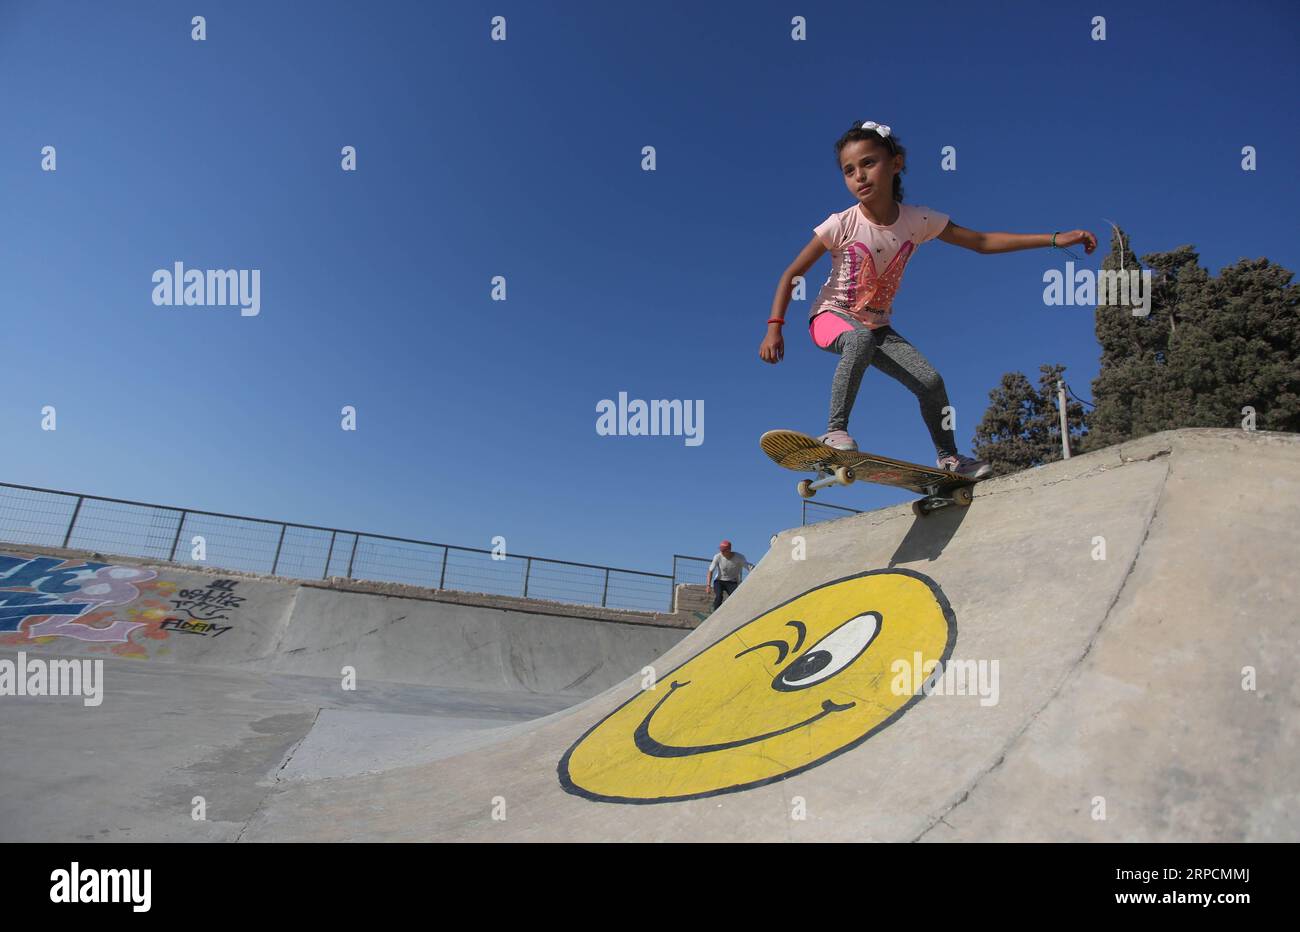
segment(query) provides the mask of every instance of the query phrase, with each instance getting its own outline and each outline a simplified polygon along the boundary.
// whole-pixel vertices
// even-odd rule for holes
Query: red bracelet
[[[773,318],[775,319],[770,319],[766,322],[769,324],[775,323],[784,325],[784,319],[777,319]]]

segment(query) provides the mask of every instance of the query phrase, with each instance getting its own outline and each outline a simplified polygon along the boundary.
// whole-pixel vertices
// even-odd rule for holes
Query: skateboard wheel
[[[811,487],[811,481],[807,479],[799,481],[797,488],[798,494],[805,499],[813,498],[816,492]]]
[[[952,495],[952,499],[955,504],[962,506],[969,506],[973,499],[973,494],[972,489],[968,486],[964,486],[953,490]]]
[[[928,515],[929,510],[925,505],[924,500],[916,500],[912,502],[911,507],[914,515],[918,518],[924,518]]]
[[[851,468],[846,466],[838,466],[835,470],[835,476],[838,483],[842,485],[850,485],[855,479],[855,474]]]

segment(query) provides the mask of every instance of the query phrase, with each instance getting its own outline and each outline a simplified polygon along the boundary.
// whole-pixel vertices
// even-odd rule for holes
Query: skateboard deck
[[[907,489],[926,496],[912,506],[919,517],[946,505],[968,506],[973,497],[971,488],[977,481],[939,469],[866,452],[837,450],[806,434],[789,430],[772,430],[761,435],[760,445],[766,454],[779,465],[790,470],[812,472],[821,477],[815,481],[805,479],[798,483],[798,493],[805,498],[812,498],[817,490],[832,485],[850,485],[857,480]]]

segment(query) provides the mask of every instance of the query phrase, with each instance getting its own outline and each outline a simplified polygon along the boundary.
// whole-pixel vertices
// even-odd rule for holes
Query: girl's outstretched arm
[[[769,315],[767,331],[759,349],[760,358],[774,365],[784,357],[784,343],[781,329],[790,300],[794,279],[806,274],[822,255],[828,251],[818,236],[814,236],[786,270],[777,286]]]
[[[1074,230],[1066,232],[1035,234],[1019,234],[999,232],[984,232],[964,228],[950,221],[938,238],[942,241],[969,249],[982,254],[1002,253],[1035,248],[1083,244],[1086,252],[1090,254],[1096,249],[1097,241],[1094,235],[1085,230]]]

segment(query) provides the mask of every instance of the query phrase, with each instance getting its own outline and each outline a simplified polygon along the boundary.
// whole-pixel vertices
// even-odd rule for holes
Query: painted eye
[[[828,634],[798,657],[777,676],[772,684],[774,689],[785,691],[797,690],[825,681],[850,665],[865,651],[880,631],[881,617],[878,612],[868,612],[847,621]]]

